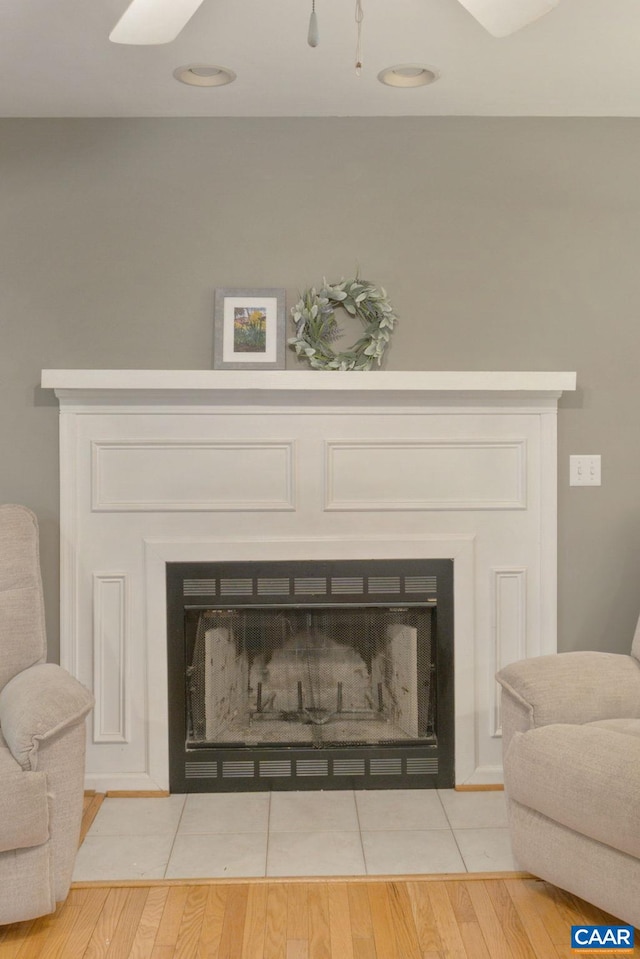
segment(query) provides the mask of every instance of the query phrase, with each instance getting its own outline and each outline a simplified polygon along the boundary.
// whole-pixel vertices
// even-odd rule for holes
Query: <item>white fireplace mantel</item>
[[[43,370],[42,388],[53,388],[61,402],[75,402],[82,396],[105,401],[134,395],[145,396],[152,402],[162,398],[198,402],[205,395],[210,398],[240,392],[250,399],[252,395],[272,399],[281,395],[300,398],[309,393],[327,398],[336,393],[363,394],[369,402],[376,396],[388,398],[396,394],[406,399],[441,395],[451,401],[468,399],[482,394],[515,398],[521,395],[554,401],[565,391],[576,390],[576,374],[552,372],[422,371],[400,372],[274,371],[143,370]]]
[[[453,558],[454,565],[456,783],[489,783],[501,780],[500,705],[494,671],[514,659],[556,651],[557,402],[562,392],[576,389],[575,372],[401,372],[98,370],[44,370],[41,387],[54,389],[60,403],[61,535],[61,663],[95,692],[96,704],[88,740],[87,787],[99,789],[168,789],[166,622],[166,562],[266,559]]]

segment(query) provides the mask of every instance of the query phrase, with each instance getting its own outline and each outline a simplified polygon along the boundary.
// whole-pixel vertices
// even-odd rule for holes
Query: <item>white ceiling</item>
[[[321,45],[312,50],[305,41],[312,0],[206,0],[175,42],[150,48],[111,44],[107,36],[128,4],[128,0],[4,0],[0,6],[0,115],[7,117],[114,116],[532,116],[640,116],[640,0],[562,0],[551,13],[508,38],[496,39],[489,35],[456,0],[364,0],[362,76],[355,76],[355,0],[316,0]],[[375,79],[384,66],[411,63],[435,67],[442,76],[436,84],[416,89],[390,89]],[[223,65],[237,72],[237,80],[229,86],[203,89],[185,86],[172,78],[177,66],[198,63]]]

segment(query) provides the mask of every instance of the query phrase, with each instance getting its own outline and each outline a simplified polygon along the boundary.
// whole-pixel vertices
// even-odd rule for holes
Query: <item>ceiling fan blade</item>
[[[466,8],[488,32],[497,37],[503,37],[515,32],[535,20],[549,12],[558,4],[559,0],[459,0],[462,6]]]
[[[109,39],[115,43],[147,45],[168,43],[175,39],[204,0],[133,0],[111,32]]]

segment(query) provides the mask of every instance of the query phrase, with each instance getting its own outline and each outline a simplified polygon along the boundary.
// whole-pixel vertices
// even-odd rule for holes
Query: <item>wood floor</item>
[[[577,923],[604,923],[611,919],[587,904],[540,881],[504,874],[492,876],[432,877],[391,880],[355,879],[351,880],[159,882],[152,883],[74,884],[67,900],[52,916],[0,928],[0,959],[244,959],[568,959],[575,956],[570,947],[570,925]]]
[[[0,959],[568,959],[577,955],[570,948],[570,925],[610,923],[612,918],[573,896],[520,873],[463,876],[289,880],[166,881],[74,884],[66,902],[51,916],[0,927]],[[85,836],[103,800],[102,795],[86,794],[81,838]],[[632,955],[640,958],[638,945]]]

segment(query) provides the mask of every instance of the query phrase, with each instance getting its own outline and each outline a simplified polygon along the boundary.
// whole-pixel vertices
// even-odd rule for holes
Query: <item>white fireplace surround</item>
[[[61,545],[61,664],[95,692],[96,706],[88,733],[86,788],[138,790],[169,789],[165,563],[174,561],[452,558],[454,562],[455,784],[477,784],[501,782],[500,706],[495,671],[514,659],[556,651],[557,401],[563,391],[576,389],[575,372],[419,372],[44,370],[41,386],[54,389],[60,403]]]

